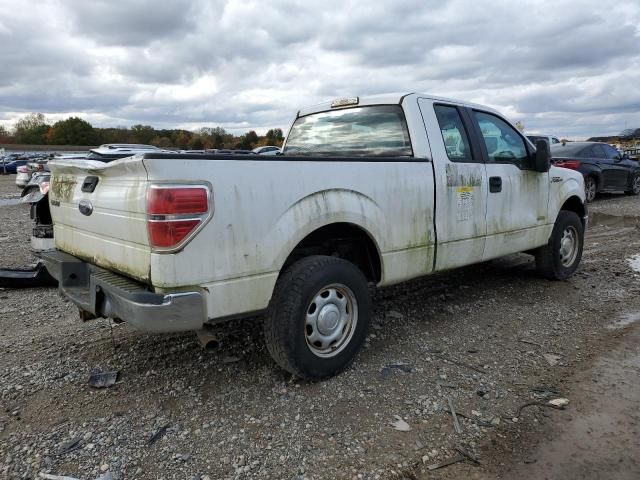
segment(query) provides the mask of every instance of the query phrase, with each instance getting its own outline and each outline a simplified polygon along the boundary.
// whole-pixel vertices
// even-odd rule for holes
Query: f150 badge
[[[90,201],[85,199],[84,199],[79,202],[78,206],[79,212],[86,216],[90,216],[91,215],[93,211],[93,207]]]

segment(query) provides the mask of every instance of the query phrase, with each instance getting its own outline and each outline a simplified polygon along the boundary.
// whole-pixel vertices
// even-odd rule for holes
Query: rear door
[[[435,219],[438,244],[435,269],[439,270],[461,266],[481,261],[484,251],[486,228],[486,206],[488,187],[486,172],[478,142],[470,135],[470,125],[462,107],[452,104],[435,102],[431,99],[421,98],[418,103],[427,129],[433,160],[435,187]]]
[[[532,153],[523,135],[507,121],[494,113],[470,108],[467,112],[472,119],[476,134],[481,140],[482,151],[486,162],[486,174],[488,179],[489,189],[487,200],[487,237],[483,261],[510,253],[520,252],[543,244],[548,239],[549,227],[555,220],[547,218],[547,208],[549,196],[549,172],[540,173],[533,170]]]

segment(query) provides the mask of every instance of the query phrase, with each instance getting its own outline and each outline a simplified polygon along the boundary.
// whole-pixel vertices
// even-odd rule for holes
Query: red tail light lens
[[[566,168],[576,170],[578,169],[581,163],[580,161],[576,160],[566,160],[562,161],[557,161],[554,165],[558,167]]]
[[[209,189],[204,186],[152,186],[148,193],[147,200],[147,228],[151,247],[158,250],[173,251],[179,247],[193,235],[199,227],[209,216]]]
[[[208,190],[202,187],[154,188],[150,190],[148,198],[148,213],[152,215],[170,215],[193,214],[200,214],[208,212]]]
[[[200,220],[182,220],[180,221],[148,221],[148,227],[149,237],[152,246],[158,248],[170,248],[176,246],[181,242],[200,224]]]
[[[17,172],[20,173],[27,173],[27,166],[21,166],[17,167]]]

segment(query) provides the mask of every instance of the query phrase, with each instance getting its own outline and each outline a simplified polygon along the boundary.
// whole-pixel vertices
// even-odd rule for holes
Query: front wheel
[[[632,181],[631,188],[631,189],[624,192],[628,195],[639,195],[640,193],[640,175],[635,175]]]
[[[570,277],[576,271],[581,259],[584,240],[584,227],[578,215],[573,212],[561,210],[557,218],[548,244],[536,250],[535,255],[537,270],[544,276],[550,279],[563,280]]]
[[[363,343],[368,331],[370,312],[370,299],[367,281],[361,271],[353,264],[340,258],[325,256],[311,256],[298,261],[286,270],[278,280],[265,320],[264,331],[267,348],[278,365],[297,376],[307,380],[318,380],[338,374],[350,365]]]

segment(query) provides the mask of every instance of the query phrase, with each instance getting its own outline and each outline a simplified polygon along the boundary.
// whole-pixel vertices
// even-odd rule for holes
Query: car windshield
[[[413,154],[404,114],[399,105],[379,105],[344,109],[317,113],[298,118],[292,127],[283,151],[284,155],[368,156],[412,156]]]

